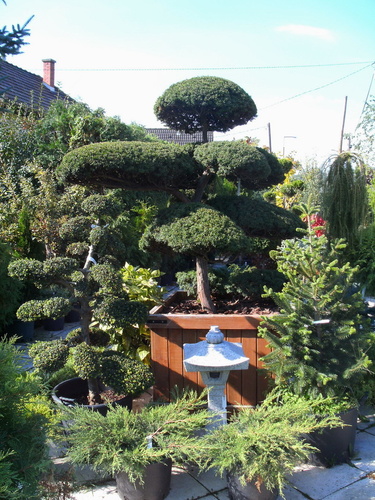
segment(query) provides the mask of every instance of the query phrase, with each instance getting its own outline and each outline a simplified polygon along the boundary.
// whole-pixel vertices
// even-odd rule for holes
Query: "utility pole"
[[[269,149],[270,153],[272,153],[272,149],[271,136],[271,126],[269,122],[267,125],[268,129],[268,133],[269,145]]]
[[[340,155],[343,151],[343,140],[345,125],[346,114],[347,106],[347,97],[346,95],[345,100],[344,110],[343,119],[341,132],[340,141],[339,153]]]

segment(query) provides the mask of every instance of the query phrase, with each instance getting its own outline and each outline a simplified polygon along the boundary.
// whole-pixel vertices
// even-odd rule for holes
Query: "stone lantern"
[[[249,362],[249,358],[245,357],[242,347],[240,343],[229,342],[224,340],[224,336],[218,326],[212,326],[206,336],[206,340],[198,342],[194,344],[184,344],[183,348],[184,352],[184,367],[187,372],[200,372],[203,382],[209,388],[208,399],[208,409],[216,414],[210,426],[212,428],[226,423],[226,409],[227,403],[225,393],[225,387],[229,374],[231,370],[243,370],[248,368]]]

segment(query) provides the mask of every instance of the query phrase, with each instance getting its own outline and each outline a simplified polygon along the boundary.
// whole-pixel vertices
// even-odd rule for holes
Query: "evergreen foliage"
[[[22,26],[18,25],[13,25],[10,32],[5,25],[1,30],[0,28],[0,60],[5,58],[9,55],[16,55],[21,53],[21,49],[23,45],[28,44],[24,39],[31,34],[27,27],[33,16]],[[3,0],[3,3],[6,4],[5,0]]]
[[[208,257],[208,254],[215,251],[219,254],[237,254],[247,248],[247,239],[241,229],[229,218],[222,213],[214,209],[198,203],[185,203],[183,204],[175,204],[164,210],[160,211],[156,219],[146,230],[141,240],[141,245],[148,247],[160,249],[164,245],[174,252],[187,255]]]
[[[167,458],[171,458],[175,463],[184,463],[187,457],[193,461],[197,458],[202,451],[202,442],[196,433],[206,425],[210,416],[209,412],[201,407],[204,402],[205,393],[199,396],[190,392],[185,392],[175,401],[168,404],[156,404],[148,405],[140,413],[130,412],[125,408],[119,406],[110,408],[105,418],[97,412],[88,412],[78,408],[67,410],[67,417],[73,421],[68,437],[70,460],[78,464],[89,464],[101,472],[107,472],[114,474],[123,471],[127,473],[132,481],[141,480],[145,466],[151,463],[162,461]]]
[[[281,292],[277,293],[270,288],[267,293],[280,307],[280,314],[264,318],[259,332],[268,342],[273,351],[264,357],[265,366],[276,376],[276,384],[286,384],[293,393],[315,397],[319,394],[326,396],[340,396],[351,393],[352,387],[369,365],[367,353],[370,341],[370,326],[365,314],[365,305],[360,294],[355,291],[355,271],[343,257],[345,246],[344,240],[331,240],[329,245],[326,235],[317,236],[310,223],[306,235],[299,240],[285,241],[281,247],[273,253],[279,271],[285,275],[287,280]],[[310,220],[311,208],[303,206],[304,214]]]
[[[36,129],[37,147],[37,161],[45,167],[55,168],[67,152],[78,147],[92,143],[110,141],[151,141],[152,137],[140,126],[124,124],[119,117],[106,117],[103,108],[92,110],[85,103],[56,100],[51,105],[43,117],[38,121]]]
[[[11,259],[11,255],[10,248],[3,243],[0,243],[0,332],[4,330],[5,326],[11,323],[14,318],[15,313],[20,304],[22,297],[22,285],[18,280],[13,278],[8,275],[7,269]]]
[[[61,229],[68,251],[73,248],[73,257],[52,257],[43,262],[33,259],[20,259],[10,263],[8,269],[9,275],[22,281],[32,282],[41,291],[39,297],[24,302],[17,310],[17,317],[25,321],[47,318],[56,318],[66,315],[73,307],[78,307],[81,315],[81,334],[85,345],[77,345],[74,369],[88,381],[91,402],[100,402],[100,386],[98,377],[106,378],[95,350],[91,345],[90,330],[93,320],[100,321],[104,326],[128,328],[132,325],[145,324],[148,313],[147,306],[142,302],[130,301],[124,288],[120,272],[112,251],[116,246],[116,238],[111,228],[110,214],[112,205],[103,196],[95,195],[86,199],[84,207],[92,213],[97,224],[91,226],[89,218],[71,218]],[[58,341],[51,341],[44,357],[32,349],[31,354],[35,354],[36,363],[41,370],[50,373],[62,367],[67,359],[67,348]],[[124,372],[124,360],[126,356],[122,353],[112,364],[112,372],[117,364],[117,370]],[[83,256],[73,244],[77,244],[86,251]],[[148,383],[149,379],[144,372],[141,378],[142,383]],[[91,362],[90,370],[87,369],[87,358]],[[82,241],[74,242],[76,237],[82,237]]]
[[[209,280],[212,294],[215,299],[220,299],[229,295],[235,299],[240,299],[260,300],[264,290],[264,286],[268,288],[272,286],[275,291],[280,291],[285,281],[285,276],[276,270],[260,269],[248,266],[240,266],[236,264],[232,264],[228,266],[212,267],[209,271]],[[195,269],[176,273],[176,278],[179,288],[187,292],[188,296],[195,297],[197,294],[197,281]]]
[[[174,130],[179,130],[188,133],[193,133],[199,131],[203,131],[203,142],[207,141],[207,131],[216,131],[225,132],[236,126],[245,124],[256,117],[257,109],[253,100],[242,88],[230,81],[216,77],[208,76],[204,77],[196,77],[173,84],[158,98],[154,106],[154,112],[159,120]]]
[[[323,189],[323,198],[322,215],[327,220],[328,226],[328,233],[331,238],[345,238],[348,243],[349,249],[357,242],[359,229],[366,223],[369,210],[367,197],[366,180],[366,173],[364,165],[360,157],[352,153],[345,152],[335,157],[329,159],[326,163],[327,172]]]
[[[101,185],[112,188],[124,188],[132,190],[158,190],[169,191],[179,188],[194,188],[197,176],[196,170],[197,166],[189,153],[190,147],[184,147],[170,143],[147,143],[134,141],[132,142],[112,142],[92,144],[72,151],[67,154],[58,168],[57,172],[62,182],[66,182],[94,186]]]
[[[360,230],[359,235],[359,244],[355,246],[355,247],[350,254],[350,259],[358,269],[358,273],[357,278],[364,290],[365,295],[368,297],[375,297],[375,227],[374,223]]]
[[[249,205],[241,197],[239,202],[234,195],[228,203],[238,204],[238,210],[231,210],[229,217],[224,213],[207,206],[210,189],[218,179],[231,183],[235,182],[253,190],[261,190],[283,180],[285,172],[276,157],[264,150],[240,141],[225,141],[182,146],[169,143],[111,143],[91,144],[70,152],[65,156],[57,171],[60,181],[88,186],[163,192],[170,196],[170,206],[151,223],[152,229],[147,228],[142,239],[143,250],[160,251],[169,255],[177,253],[196,258],[198,299],[203,309],[209,312],[216,312],[210,294],[208,272],[209,263],[212,258],[221,259],[229,254],[233,257],[250,248],[247,238],[254,226],[260,231],[264,224],[258,224]],[[200,128],[207,131],[207,126],[220,130],[250,119],[256,115],[256,108],[251,98],[233,83],[210,77],[203,77],[176,84],[177,94],[180,88],[187,90],[184,100],[204,111],[201,118],[186,114],[183,107],[175,109],[176,117],[180,113],[181,124],[185,119],[192,131]],[[273,211],[272,222],[268,225],[267,234],[289,237],[294,236],[296,227],[300,226],[300,220],[279,209]],[[154,107],[161,112],[163,98],[172,93],[169,88]],[[206,119],[209,115],[212,120],[209,125]],[[239,210],[242,223],[238,223]],[[202,105],[202,96],[206,96]],[[257,210],[257,217],[262,210]]]
[[[263,484],[269,490],[277,490],[285,498],[282,491],[287,479],[287,475],[291,473],[295,466],[306,461],[314,448],[304,440],[304,436],[310,432],[328,427],[336,427],[340,425],[340,419],[336,417],[329,417],[317,419],[314,414],[319,412],[319,406],[323,403],[318,401],[307,401],[297,397],[291,397],[283,402],[277,401],[276,395],[271,393],[262,404],[254,409],[244,408],[235,413],[228,424],[217,428],[213,431],[204,436],[202,445],[204,450],[203,462],[206,458],[206,467],[213,468],[221,475],[228,473],[236,476],[243,485],[252,481],[259,487]]]
[[[298,236],[298,228],[302,229],[306,227],[305,223],[294,213],[260,199],[251,198],[246,196],[238,196],[234,197],[226,196],[217,196],[208,200],[209,205],[225,214],[232,220],[242,228],[246,235],[253,238],[258,237],[272,239],[285,239]],[[253,217],[248,217],[250,213]]]
[[[42,474],[47,471],[50,465],[46,443],[46,431],[47,419],[37,409],[35,397],[41,390],[40,384],[26,373],[21,372],[21,360],[20,355],[13,345],[13,341],[7,341],[3,339],[0,343],[0,481],[0,498],[7,500],[36,500],[40,498],[39,488],[38,484]]]

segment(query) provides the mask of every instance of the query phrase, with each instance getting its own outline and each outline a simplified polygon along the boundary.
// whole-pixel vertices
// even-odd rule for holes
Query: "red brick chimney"
[[[44,63],[43,70],[43,82],[47,84],[48,86],[53,87],[55,86],[55,65],[56,61],[52,59],[44,59],[43,62]]]

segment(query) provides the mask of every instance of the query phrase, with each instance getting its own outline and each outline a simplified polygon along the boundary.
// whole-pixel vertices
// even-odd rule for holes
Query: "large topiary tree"
[[[196,77],[179,82],[170,86],[157,100],[154,107],[154,112],[159,120],[173,129],[189,133],[202,131],[203,142],[207,142],[207,131],[214,131],[225,132],[239,125],[243,125],[257,116],[257,109],[253,100],[243,89],[233,82],[219,77],[207,76],[203,77]]]
[[[297,227],[301,226],[301,220],[291,213],[261,201],[261,215],[266,224],[260,224],[254,214],[254,209],[257,205],[256,199],[251,200],[245,196],[233,196],[228,200],[209,198],[209,188],[218,177],[236,182],[240,180],[243,188],[255,191],[262,190],[283,180],[284,176],[283,170],[276,157],[264,150],[240,141],[229,142],[213,142],[196,145],[181,146],[177,144],[128,142],[104,143],[92,144],[72,151],[65,156],[58,170],[58,174],[63,182],[75,183],[90,186],[98,186],[131,190],[161,191],[170,194],[172,202],[168,208],[161,212],[143,236],[143,245],[149,249],[184,254],[196,258],[198,297],[203,308],[210,312],[215,312],[208,283],[208,264],[212,255],[237,255],[246,250],[249,236],[277,236],[282,223],[282,237],[293,237]],[[207,92],[209,99],[212,91],[203,78],[201,93]],[[239,111],[233,112],[232,123],[237,122]],[[191,128],[193,132],[197,120],[191,115]],[[217,112],[212,99],[210,104],[213,115]],[[245,105],[244,115],[249,119],[248,111]],[[236,204],[237,209],[231,210],[231,204]],[[230,113],[227,108],[228,122]]]
[[[198,294],[202,307],[208,311],[214,312],[214,306],[210,297],[208,282],[208,265],[210,254],[238,254],[246,249],[247,236],[268,236],[277,234],[282,224],[284,237],[294,236],[297,227],[301,226],[299,218],[291,213],[260,200],[262,218],[268,225],[259,224],[249,208],[257,206],[257,201],[243,196],[235,196],[230,199],[207,199],[205,195],[208,187],[217,176],[231,179],[240,178],[243,186],[258,190],[282,179],[283,174],[276,158],[265,151],[240,142],[209,143],[194,147],[185,147],[174,144],[160,144],[132,142],[126,143],[94,143],[66,154],[58,171],[62,181],[111,188],[163,191],[173,196],[175,202],[162,212],[144,234],[143,244],[150,249],[185,254],[196,258],[198,281]],[[231,210],[232,203],[236,205],[237,210]]]

